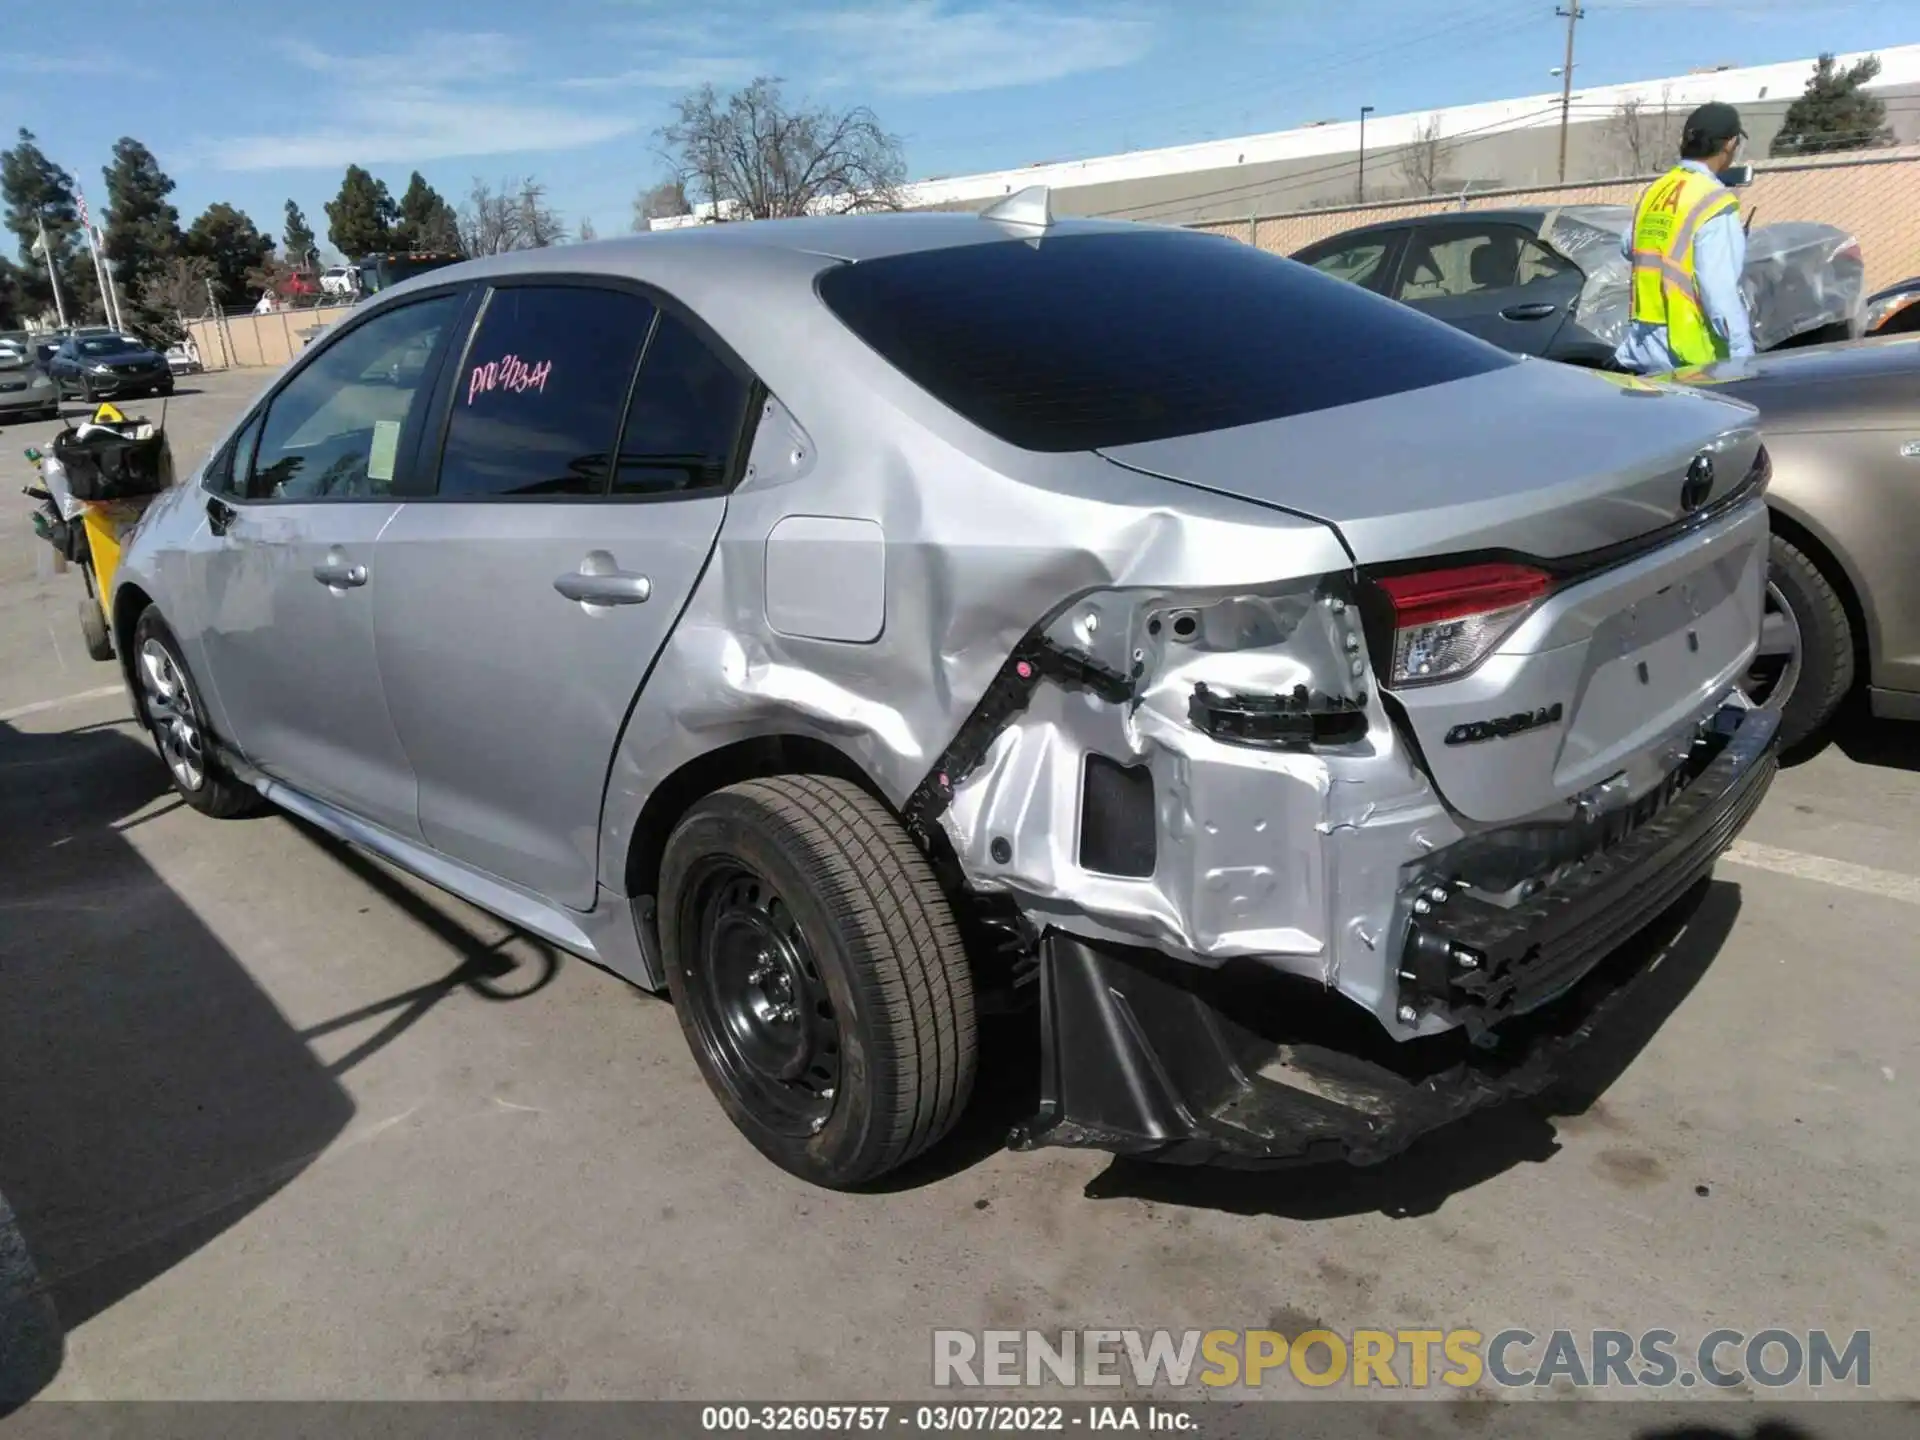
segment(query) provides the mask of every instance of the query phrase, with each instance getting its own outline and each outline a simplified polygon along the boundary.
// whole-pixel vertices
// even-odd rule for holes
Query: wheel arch
[[[133,669],[132,640],[140,615],[155,603],[147,591],[134,581],[124,580],[115,586],[112,598],[111,631],[115,652],[123,679],[131,691],[136,687],[137,679]]]
[[[666,842],[681,818],[703,797],[735,783],[785,774],[822,774],[846,780],[873,796],[898,820],[900,814],[871,776],[845,752],[818,737],[781,732],[744,739],[689,759],[653,788],[634,823],[622,870],[628,897],[655,896]]]

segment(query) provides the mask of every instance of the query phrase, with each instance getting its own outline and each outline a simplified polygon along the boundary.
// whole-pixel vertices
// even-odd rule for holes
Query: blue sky
[[[275,0],[8,0],[0,9],[0,126],[8,142],[21,124],[101,202],[101,169],[117,136],[140,137],[175,179],[183,223],[212,201],[231,201],[278,235],[284,200],[297,198],[325,242],[324,210],[348,161],[363,163],[398,193],[415,167],[456,204],[474,179],[537,175],[571,225],[588,216],[603,235],[628,228],[631,196],[664,172],[655,137],[674,97],[705,79],[726,87],[765,73],[783,77],[791,94],[837,105],[867,103],[905,140],[909,171],[916,179],[1231,135],[1350,115],[1367,103],[1383,114],[1551,90],[1565,30],[1548,0],[1031,0],[338,0],[290,7]],[[1753,64],[1920,41],[1920,16],[1910,0],[1591,0],[1580,28],[1579,81],[1599,85],[1716,64]]]

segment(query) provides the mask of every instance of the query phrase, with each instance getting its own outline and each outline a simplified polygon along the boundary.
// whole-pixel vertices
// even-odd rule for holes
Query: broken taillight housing
[[[1511,563],[1484,563],[1381,578],[1374,582],[1391,607],[1393,624],[1391,686],[1417,685],[1455,678],[1479,664],[1553,587],[1553,577],[1536,567]]]

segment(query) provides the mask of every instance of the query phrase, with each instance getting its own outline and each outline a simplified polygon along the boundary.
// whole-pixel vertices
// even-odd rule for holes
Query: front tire
[[[854,784],[823,776],[783,776],[735,784],[698,802],[674,830],[663,857],[660,902],[663,947],[679,1020],[704,1077],[735,1125],[762,1153],[798,1177],[832,1188],[852,1188],[898,1168],[939,1141],[959,1118],[971,1092],[978,1057],[974,990],[959,932],[930,865],[891,813]]]
[[[205,708],[181,656],[179,644],[154,607],[142,611],[134,627],[132,660],[139,718],[152,735],[177,793],[191,807],[217,819],[249,814],[263,807],[259,794],[230,775],[223,767],[204,723]]]
[[[1780,748],[1791,753],[1813,741],[1833,718],[1853,688],[1855,676],[1855,638],[1842,597],[1817,564],[1787,538],[1777,533],[1771,539],[1766,603],[1760,646],[1745,687],[1750,700],[1781,713]]]

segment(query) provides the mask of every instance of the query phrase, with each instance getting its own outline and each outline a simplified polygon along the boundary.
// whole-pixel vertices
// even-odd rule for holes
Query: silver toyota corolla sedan
[[[1772,774],[1776,718],[1740,698],[1762,616],[1768,463],[1748,407],[1678,387],[1636,385],[1511,355],[1384,299],[1224,238],[1052,218],[1031,194],[985,213],[749,223],[497,256],[420,277],[362,306],[275,379],[196,474],[152,507],[126,552],[111,610],[133,697],[186,801],[215,816],[272,803],[675,1001],[694,1056],[730,1118],[776,1163],[827,1186],[868,1182],[939,1141],[965,1106],[977,1068],[976,1015],[1008,1005],[1038,1009],[1040,1105],[1012,1140],[1179,1160],[1378,1159],[1471,1107],[1541,1087],[1648,963],[1627,940],[1690,891],[1759,803]]]

